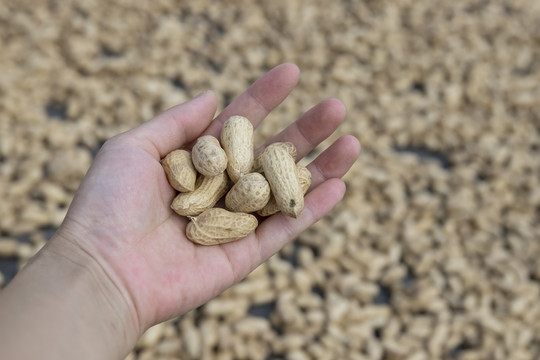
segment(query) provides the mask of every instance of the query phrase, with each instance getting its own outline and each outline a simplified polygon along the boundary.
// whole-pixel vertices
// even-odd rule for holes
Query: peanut
[[[253,133],[253,127],[250,121],[246,118],[242,116],[231,116],[223,125],[221,136],[221,142],[228,159],[227,171],[231,180],[236,183],[241,176],[251,172],[254,158]]]
[[[17,255],[17,251],[19,246],[19,244],[16,239],[4,238],[0,238],[0,258],[5,257],[13,257]]]
[[[294,158],[292,159],[296,159],[297,153],[297,152],[296,148],[294,144],[290,142],[279,142],[268,145],[270,146],[277,146],[282,147],[287,150],[287,152]],[[253,164],[253,172],[263,172],[261,161],[261,158],[264,151],[259,154],[259,155],[255,157]]]
[[[265,149],[261,157],[261,162],[264,173],[269,183],[272,193],[281,212],[288,216],[295,218],[299,215],[303,208],[304,202],[303,194],[300,186],[296,169],[295,159],[290,154],[283,146],[272,144]]]
[[[221,174],[211,177],[202,176],[197,180],[196,189],[191,192],[178,194],[171,204],[171,208],[178,214],[184,216],[195,216],[200,214],[205,210],[214,206],[221,197],[226,194],[229,189],[229,180],[226,172],[222,172]]]
[[[305,167],[297,164],[296,168],[298,173],[298,177],[301,189],[303,194],[305,194],[311,185],[311,181],[312,177],[310,171]],[[258,211],[257,210],[257,214],[261,216],[269,216],[279,212],[279,208],[273,195],[270,199],[264,208]]]
[[[179,215],[191,217],[191,221],[186,228],[186,236],[196,243],[207,245],[226,243],[246,236],[258,226],[256,218],[247,213],[255,212],[263,216],[268,216],[280,211],[288,216],[296,218],[302,211],[304,204],[304,196],[311,183],[311,173],[305,167],[296,165],[297,150],[292,142],[278,142],[268,145],[261,154],[254,158],[253,145],[253,126],[248,119],[242,116],[232,116],[224,122],[220,138],[222,147],[218,139],[209,135],[199,138],[193,148],[192,154],[178,150],[177,155],[170,153],[163,162],[168,175],[173,173],[175,156],[181,156],[184,163],[189,158],[189,164],[182,167],[192,167],[197,177],[197,172],[201,174],[196,180],[192,191],[180,193],[172,202],[171,207]],[[224,203],[227,209],[212,208],[226,194]]]
[[[221,147],[218,140],[214,137],[210,135],[206,135],[199,138],[194,146],[192,150],[192,160],[194,166],[199,173],[205,176],[215,176],[223,172],[227,167],[228,160],[224,150]]]
[[[225,201],[226,208],[235,212],[243,212],[247,213],[262,210],[268,202],[270,198],[270,188],[268,183],[264,176],[256,172],[242,176],[238,181],[231,189],[226,196]]]
[[[258,224],[257,219],[252,215],[244,213],[235,213],[219,208],[212,208],[206,210],[198,216],[191,219],[186,228],[186,236],[192,241],[198,244],[205,245],[211,245],[222,244],[237,240],[245,237],[255,230]]]
[[[168,181],[173,188],[181,192],[193,191],[195,189],[195,185],[197,174],[191,159],[191,154],[185,150],[174,150],[165,157],[162,161],[162,165],[165,171]]]

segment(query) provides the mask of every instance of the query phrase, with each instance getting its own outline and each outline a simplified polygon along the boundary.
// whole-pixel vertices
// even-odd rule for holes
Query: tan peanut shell
[[[195,216],[200,214],[205,210],[214,206],[221,197],[226,194],[229,188],[229,180],[226,172],[225,172],[213,177],[206,177],[201,175],[197,181],[197,185],[195,190],[191,192],[178,194],[171,204],[171,208],[178,214],[184,216]]]
[[[198,216],[191,219],[186,228],[186,236],[192,241],[198,244],[205,245],[211,245],[222,244],[241,239],[245,237],[255,230],[258,225],[257,219],[253,215],[242,213],[231,212],[220,208],[212,208],[206,210]]]
[[[296,168],[295,159],[291,156],[287,150],[279,146],[270,146],[264,150],[261,158],[261,162],[265,176],[269,183],[272,193],[281,212],[288,216],[295,218],[299,215],[303,208],[304,202],[303,194],[300,187]]]
[[[291,142],[277,142],[269,145],[268,147],[273,146],[277,146],[282,147],[288,151],[291,156],[296,160],[297,152],[295,145]],[[253,164],[253,172],[263,172],[261,161],[261,158],[264,151],[259,154],[259,155],[255,157]]]
[[[195,184],[197,176],[196,170],[192,162],[191,155],[187,150],[174,150],[167,155],[161,162],[166,174],[168,181],[173,188],[181,192],[187,192],[195,190]]]
[[[242,116],[232,116],[224,122],[221,134],[221,144],[228,158],[227,171],[231,180],[236,183],[240,177],[251,172],[254,158],[253,133],[253,127],[250,121],[246,118]]]
[[[298,177],[301,189],[304,196],[311,184],[312,178],[311,172],[304,166],[298,165],[296,167],[297,169]],[[264,208],[258,211],[257,210],[257,214],[261,216],[269,216],[274,214],[280,211],[275,199],[272,195],[270,199]]]
[[[206,135],[199,138],[198,139],[192,150],[192,159],[195,169],[201,174],[205,176],[215,176],[226,170],[227,166],[227,155],[220,145],[218,139],[210,135]]]
[[[0,258],[3,257],[11,257],[16,255],[19,243],[18,244],[17,240],[13,239],[0,238]]]
[[[225,205],[227,209],[236,212],[246,212],[244,213],[254,212],[265,207],[270,198],[270,187],[264,176],[256,172],[247,174],[241,177],[233,187],[228,192],[225,199]]]

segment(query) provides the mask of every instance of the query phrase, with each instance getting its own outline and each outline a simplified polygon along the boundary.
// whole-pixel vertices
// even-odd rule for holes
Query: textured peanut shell
[[[254,158],[253,133],[253,127],[250,121],[246,118],[242,116],[231,116],[223,125],[221,136],[221,144],[228,158],[227,171],[231,180],[236,183],[240,177],[251,172]]]
[[[304,196],[311,184],[312,176],[310,172],[306,167],[297,164],[297,169],[298,177],[301,189]],[[274,214],[280,211],[275,199],[274,196],[271,195],[270,199],[264,208],[258,211],[257,210],[257,214],[261,216],[269,216]]]
[[[203,245],[211,245],[222,244],[241,239],[245,237],[255,230],[258,225],[257,219],[253,215],[242,213],[231,212],[220,208],[212,208],[205,211],[198,216],[191,219],[186,228],[186,236],[195,243]]]
[[[225,171],[227,166],[227,157],[225,152],[220,145],[218,139],[210,135],[206,135],[199,138],[198,139],[192,150],[192,159],[195,169],[204,176],[215,176]]]
[[[197,181],[196,188],[194,191],[187,193],[182,193],[178,194],[171,204],[171,208],[178,214],[184,216],[195,216],[200,214],[205,210],[214,206],[221,197],[226,194],[229,189],[229,180],[225,171],[215,177],[206,177],[201,175]]]
[[[165,171],[168,181],[173,188],[181,192],[187,192],[195,190],[195,184],[197,176],[196,170],[192,162],[191,154],[187,151],[183,150],[174,150],[167,155],[162,161],[162,165]]]
[[[267,148],[273,146],[284,147],[282,148],[286,149],[293,158],[294,159],[296,159],[297,153],[297,152],[296,148],[294,144],[290,142],[276,142],[276,143],[269,144]],[[261,158],[264,151],[254,158],[253,167],[252,171],[255,172],[263,172],[263,170],[261,162]]]
[[[244,212],[246,213],[258,211],[265,207],[270,198],[270,187],[264,176],[259,173],[251,173],[242,176],[232,188],[228,192],[225,199],[225,205],[227,209],[236,212]]]
[[[296,168],[295,159],[291,156],[287,150],[282,147],[276,146],[269,146],[263,153],[261,160],[265,177],[269,183],[272,193],[281,212],[288,216],[295,218],[299,215],[303,208],[304,204],[303,194],[300,187]]]

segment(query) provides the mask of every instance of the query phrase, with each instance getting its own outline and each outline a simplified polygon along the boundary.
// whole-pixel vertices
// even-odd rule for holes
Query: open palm
[[[203,303],[238,281],[300,233],[327,213],[343,196],[345,188],[341,178],[357,158],[360,147],[357,139],[351,136],[341,137],[308,166],[313,178],[312,185],[306,197],[304,209],[298,219],[289,218],[279,213],[262,221],[255,232],[242,240],[217,246],[202,246],[193,244],[185,236],[186,218],[177,215],[169,208],[175,192],[168,183],[160,161],[169,151],[189,146],[192,141],[204,134],[219,135],[223,121],[232,115],[244,115],[256,127],[272,109],[284,100],[297,83],[299,74],[298,69],[294,64],[284,64],[275,68],[257,81],[214,119],[217,98],[209,91],[188,102],[170,109],[143,125],[112,138],[103,146],[76,195],[61,230],[75,235],[77,245],[98,262],[116,286],[127,294],[134,307],[141,331],[156,323],[183,313]],[[345,117],[345,108],[339,100],[329,99],[318,104],[270,141],[291,141],[296,145],[299,160],[335,130]]]

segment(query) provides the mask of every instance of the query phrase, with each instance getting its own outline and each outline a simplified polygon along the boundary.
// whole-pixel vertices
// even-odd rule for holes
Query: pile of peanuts
[[[348,193],[335,209],[243,280],[203,306],[146,332],[128,360],[408,359],[517,360],[537,359],[540,352],[540,161],[540,93],[539,0],[490,1],[472,0],[391,0],[369,1],[279,0],[263,2],[236,0],[228,2],[163,0],[148,2],[116,1],[32,1],[0,0],[2,52],[0,59],[0,267],[5,286],[36,251],[44,245],[62,221],[75,192],[102,143],[209,88],[217,94],[218,113],[266,71],[284,61],[294,61],[301,69],[301,79],[293,92],[257,128],[253,137],[256,149],[321,99],[336,97],[344,101],[349,115],[338,131],[307,156],[308,160],[343,134],[358,136],[364,149],[359,160],[344,177]]]
[[[191,153],[186,150],[173,150],[161,161],[170,185],[180,193],[173,200],[171,207],[178,215],[190,217],[190,221],[186,228],[186,236],[195,243],[203,245],[212,245],[228,243],[246,237],[258,227],[258,220],[252,213],[256,213],[260,216],[269,216],[279,212],[294,218],[298,217],[304,207],[304,196],[311,183],[311,174],[306,167],[296,164],[296,148],[291,142],[279,142],[268,145],[259,155],[255,157],[253,141],[253,126],[246,117],[236,115],[229,118],[224,122],[221,134],[221,143],[215,136],[205,135],[197,139]],[[225,195],[225,209],[213,206]]]

